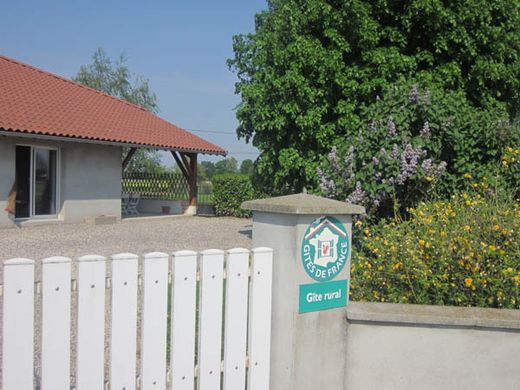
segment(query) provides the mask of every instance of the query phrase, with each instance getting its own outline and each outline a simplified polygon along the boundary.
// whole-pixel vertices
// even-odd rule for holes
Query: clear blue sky
[[[131,71],[149,79],[152,90],[156,93],[160,109],[159,116],[184,128],[215,131],[219,134],[195,132],[200,136],[225,148],[239,161],[248,158],[254,159],[257,155],[256,149],[237,138],[235,131],[237,124],[233,108],[240,102],[238,96],[234,95],[235,75],[228,70],[226,59],[232,57],[232,35],[239,33],[246,33],[254,30],[254,14],[267,7],[265,0],[216,0],[126,1],[75,0],[29,1],[3,1],[2,8],[2,30],[0,34],[0,53],[43,69],[67,77],[75,76],[81,64],[90,63],[92,54],[99,47],[103,47],[110,57],[114,58],[124,52],[128,58],[127,64]],[[209,159],[202,155],[202,160]]]

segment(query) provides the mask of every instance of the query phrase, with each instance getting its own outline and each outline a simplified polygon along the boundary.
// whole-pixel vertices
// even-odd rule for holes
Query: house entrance
[[[35,216],[52,216],[56,214],[57,206],[57,150],[46,148],[18,145],[16,148],[16,199],[15,218],[29,218]]]

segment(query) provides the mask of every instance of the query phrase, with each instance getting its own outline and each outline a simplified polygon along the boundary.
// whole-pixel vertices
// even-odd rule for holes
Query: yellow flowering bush
[[[501,175],[508,184],[510,186],[515,190],[517,195],[520,196],[520,146],[514,147],[510,146],[505,149],[502,155],[501,160]]]
[[[386,302],[509,308],[520,309],[520,200],[505,196],[498,191],[492,190],[487,183],[473,183],[474,192],[456,194],[448,200],[424,202],[409,210],[409,218],[405,221],[382,222],[374,226],[366,226],[361,220],[356,223],[354,243],[358,246],[352,256],[351,298],[355,300]],[[471,180],[469,173],[465,179]]]

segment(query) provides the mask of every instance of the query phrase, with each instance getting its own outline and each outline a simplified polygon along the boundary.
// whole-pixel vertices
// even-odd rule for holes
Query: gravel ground
[[[139,255],[156,251],[170,253],[177,250],[188,249],[198,251],[211,248],[228,249],[235,247],[251,248],[251,219],[203,217],[186,217],[181,216],[163,219],[140,219],[128,220],[117,224],[96,226],[81,224],[74,225],[68,224],[26,227],[18,229],[0,229],[0,279],[3,285],[3,261],[11,258],[22,257],[33,259],[36,263],[35,278],[39,281],[41,273],[41,260],[46,257],[55,256],[65,256],[74,259],[80,256],[94,254],[106,256],[124,252],[134,253]],[[41,344],[40,327],[41,307],[37,298],[35,310],[35,377],[39,378],[41,363],[38,358]],[[74,383],[75,354],[77,295],[72,295],[72,318],[71,335],[72,353],[71,360],[72,379]],[[105,344],[105,377],[108,375],[110,325],[107,321]],[[109,320],[110,302],[107,293],[106,307],[106,315]],[[3,332],[2,325],[2,312],[0,309],[0,341]],[[76,268],[73,262],[73,279],[76,274]],[[0,344],[0,379],[1,374],[1,346]],[[34,387],[39,388],[37,379]],[[140,328],[140,318],[138,318],[138,328]],[[2,303],[0,297],[0,308]]]
[[[107,256],[123,252],[131,252],[139,255],[149,252],[158,251],[170,253],[174,251],[183,249],[200,250],[212,248],[227,249],[234,247],[241,247],[250,248],[251,220],[247,219],[204,217],[186,217],[181,216],[165,219],[145,220],[127,220],[122,223],[107,225],[66,224],[26,227],[19,229],[0,229],[0,261],[15,257],[25,257],[37,260],[50,256],[65,256],[73,258],[89,254],[97,254]]]

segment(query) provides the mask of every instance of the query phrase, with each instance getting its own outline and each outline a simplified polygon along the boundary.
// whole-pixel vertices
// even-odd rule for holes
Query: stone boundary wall
[[[351,390],[388,389],[404,390],[411,389],[454,389],[458,390],[469,389],[518,389],[520,385],[520,310],[510,310],[399,304],[351,302],[347,309],[347,351],[345,389]]]

